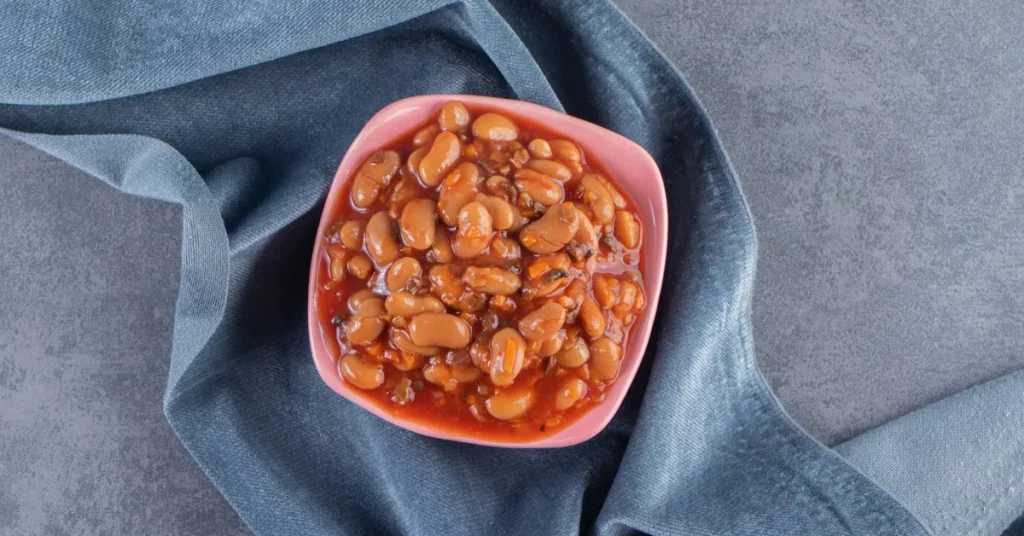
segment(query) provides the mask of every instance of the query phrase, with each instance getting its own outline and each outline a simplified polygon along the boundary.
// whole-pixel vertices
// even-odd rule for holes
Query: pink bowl
[[[386,107],[373,116],[353,142],[341,162],[328,195],[317,233],[310,272],[308,303],[308,325],[313,358],[317,369],[324,382],[339,394],[373,414],[395,425],[427,436],[483,445],[519,448],[546,448],[570,446],[591,439],[608,424],[621,404],[638,369],[649,340],[662,286],[667,248],[667,200],[661,175],[652,157],[641,147],[629,139],[599,126],[541,106],[520,101],[469,95],[426,95],[403,99]],[[315,289],[318,267],[323,257],[323,235],[340,210],[339,196],[359,165],[374,152],[410,134],[411,130],[435,116],[444,103],[455,98],[473,107],[500,111],[514,118],[539,124],[577,143],[612,176],[614,181],[635,203],[641,218],[644,235],[642,272],[648,297],[647,308],[634,325],[625,349],[619,375],[604,400],[576,421],[550,436],[519,442],[476,437],[456,429],[440,428],[395,416],[365,398],[340,377],[335,359],[325,346],[316,310]]]

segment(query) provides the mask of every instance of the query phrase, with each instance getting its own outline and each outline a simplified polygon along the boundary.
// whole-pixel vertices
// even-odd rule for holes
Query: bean
[[[617,209],[625,209],[627,205],[624,197],[612,183],[605,176],[598,174],[594,174],[605,187],[612,199],[613,203]]]
[[[492,337],[489,346],[490,363],[489,374],[493,383],[498,386],[504,386],[511,385],[522,369],[525,361],[526,344],[522,336],[513,328],[505,328],[495,333]]]
[[[363,241],[363,235],[365,224],[361,221],[353,220],[347,222],[342,226],[339,234],[341,243],[347,248],[353,250],[357,250],[361,249]]]
[[[432,142],[441,129],[436,125],[430,124],[416,132],[413,138],[413,146],[417,148],[422,147]]]
[[[488,412],[495,418],[502,420],[512,420],[517,419],[525,415],[533,405],[534,399],[534,393],[532,389],[528,388],[521,388],[513,390],[505,390],[487,399],[485,405]]]
[[[367,363],[354,354],[348,354],[341,359],[339,363],[339,369],[340,373],[344,379],[358,388],[365,390],[370,390],[375,389],[384,383],[384,371],[382,365]]]
[[[482,375],[482,371],[471,363],[459,363],[450,365],[451,377],[459,383],[470,383],[474,382]]]
[[[617,376],[622,355],[621,347],[613,341],[605,336],[590,343],[590,352],[591,356],[590,365],[591,372],[596,379],[604,381],[611,381]]]
[[[462,147],[458,137],[453,133],[445,131],[437,135],[432,144],[430,149],[422,159],[418,167],[420,181],[431,188],[439,185],[444,175],[455,163],[461,155]]]
[[[521,249],[519,243],[513,239],[499,236],[493,239],[489,247],[489,254],[501,260],[514,260],[521,258]]]
[[[463,282],[471,289],[480,292],[493,295],[510,295],[519,290],[521,283],[519,277],[510,271],[495,267],[481,267],[471,266],[463,273]]]
[[[451,371],[448,365],[433,359],[423,370],[424,379],[429,382],[442,387],[447,392],[455,390],[458,386],[458,382],[452,378]]]
[[[539,349],[536,353],[538,357],[548,357],[553,356],[559,352],[563,346],[566,340],[566,334],[565,330],[560,330],[551,338],[542,342]]]
[[[381,211],[373,215],[367,224],[364,238],[366,251],[377,266],[384,266],[399,258],[399,244],[395,236],[393,221],[386,212]]]
[[[540,218],[525,226],[519,234],[519,240],[525,248],[532,252],[541,254],[554,252],[559,250],[569,243],[579,228],[579,213],[571,203],[563,203],[552,207]]]
[[[522,317],[519,322],[519,330],[522,335],[528,339],[538,341],[543,341],[553,337],[564,324],[566,317],[566,310],[560,305],[556,303],[548,303]]]
[[[424,158],[428,153],[430,151],[431,145],[426,145],[416,149],[408,156],[406,168],[408,173],[415,178],[420,178],[420,166]]]
[[[587,391],[587,385],[581,378],[570,378],[564,382],[556,394],[554,406],[556,410],[563,411],[571,407],[585,395]]]
[[[593,282],[594,295],[601,307],[608,309],[612,308],[617,303],[620,284],[619,280],[611,276],[601,275],[603,276],[595,276]]]
[[[397,316],[410,317],[427,312],[444,312],[445,308],[442,302],[436,298],[428,295],[420,296],[407,292],[395,292],[388,296],[385,301],[385,307],[388,313]]]
[[[360,253],[352,257],[348,262],[348,271],[357,278],[363,280],[367,279],[370,275],[373,269],[373,262],[364,254]]]
[[[530,161],[525,165],[531,169],[558,181],[563,182],[570,180],[572,176],[570,169],[564,165],[555,161],[543,159],[535,159]]]
[[[382,190],[386,188],[397,171],[400,165],[400,155],[394,151],[378,151],[367,160],[358,171],[354,179],[350,193],[351,202],[356,208],[365,209],[372,205],[377,199]]]
[[[581,211],[577,208],[580,223],[579,228],[573,239],[585,247],[581,251],[581,256],[585,259],[599,251],[599,236],[598,232],[589,218]]]
[[[349,320],[346,331],[346,338],[353,345],[367,345],[373,342],[383,330],[386,324],[381,315],[384,311],[383,302],[380,298],[371,298],[361,302],[358,309]]]
[[[447,229],[439,225],[435,232],[435,237],[434,242],[431,248],[431,256],[435,262],[444,263],[448,263],[453,261],[455,257],[451,246],[450,235]]]
[[[511,227],[515,222],[515,212],[513,207],[501,198],[493,196],[489,196],[478,194],[475,199],[484,205],[487,209],[491,216],[494,230],[505,230]]]
[[[562,202],[564,197],[564,193],[560,185],[553,179],[543,174],[531,169],[521,169],[515,172],[515,185],[518,191],[529,196],[535,201],[546,207]]]
[[[574,143],[564,140],[554,140],[549,143],[554,157],[564,161],[576,163],[581,162],[581,154],[579,149]]]
[[[441,129],[445,131],[458,131],[463,129],[470,124],[470,113],[463,103],[456,101],[450,101],[443,105],[439,114],[438,123]]]
[[[571,368],[579,367],[588,362],[590,358],[590,349],[581,337],[578,336],[578,332],[573,327],[571,331],[567,330],[567,338],[560,351],[556,354],[556,358],[559,364],[564,367]]]
[[[346,260],[348,253],[342,248],[335,244],[330,244],[325,248],[325,252],[328,258],[328,270],[329,276],[332,281],[343,281],[346,271]]]
[[[472,134],[478,138],[483,138],[495,142],[505,142],[515,140],[518,136],[518,128],[511,120],[504,116],[496,113],[489,112],[480,115],[472,124]]]
[[[534,158],[541,159],[546,159],[552,157],[552,149],[549,143],[545,140],[538,138],[529,142],[528,147],[529,152]]]
[[[403,242],[414,249],[421,250],[429,249],[433,244],[436,234],[437,215],[435,202],[430,199],[415,199],[407,203],[402,211],[400,221],[400,229]]]
[[[378,296],[369,289],[362,289],[353,293],[349,298],[347,304],[350,313],[354,313],[358,310],[363,302],[369,299],[378,298]]]
[[[465,347],[469,345],[471,334],[471,328],[466,321],[454,315],[443,313],[436,313],[430,312],[415,316],[410,323],[409,330],[413,343],[422,346],[437,346],[456,349]]]
[[[606,320],[603,311],[595,300],[589,295],[585,295],[581,304],[579,312],[581,323],[586,334],[592,338],[597,338],[603,336],[606,326]]]
[[[486,180],[485,185],[488,192],[495,196],[499,197],[508,203],[514,203],[517,198],[517,193],[515,187],[511,181],[505,177],[500,175],[492,175]]]
[[[414,343],[407,331],[392,327],[389,331],[389,340],[394,347],[406,353],[414,355],[434,356],[440,353],[440,348],[436,346],[421,346]]]
[[[482,370],[489,370],[491,361],[489,349],[489,346],[483,342],[479,336],[470,346],[470,356],[471,360],[476,367]]]
[[[385,283],[389,291],[393,293],[405,290],[411,287],[419,287],[422,283],[422,268],[419,262],[415,258],[409,257],[402,257],[394,262],[388,269],[385,278]]]
[[[580,181],[580,187],[583,193],[582,199],[589,207],[593,214],[595,222],[601,225],[611,224],[613,222],[615,206],[613,201],[608,191],[600,179],[594,174],[585,174]]]
[[[532,279],[537,279],[549,272],[553,270],[559,270],[564,271],[568,270],[571,266],[569,258],[565,253],[560,252],[558,253],[540,255],[528,265],[526,272],[527,276]]]
[[[480,178],[479,169],[474,163],[462,163],[453,170],[443,181],[438,197],[437,210],[441,220],[448,226],[453,227],[457,225],[459,213],[465,205],[473,201],[479,191],[479,182]]]
[[[475,201],[467,204],[463,207],[459,214],[457,231],[452,243],[452,249],[457,257],[465,259],[475,257],[486,251],[492,236],[492,221],[489,213],[484,205]]]
[[[462,297],[465,291],[465,286],[460,279],[452,271],[448,264],[438,264],[431,267],[429,271],[429,280],[432,293],[439,298],[444,303],[450,306],[457,304]]]
[[[639,245],[640,226],[633,214],[625,210],[618,210],[615,214],[614,235],[616,239],[629,249],[634,249]]]

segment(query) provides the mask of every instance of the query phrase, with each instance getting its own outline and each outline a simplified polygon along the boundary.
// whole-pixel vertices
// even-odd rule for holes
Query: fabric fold
[[[254,532],[265,534],[387,533],[392,534],[711,534],[734,535],[855,534],[868,536],[925,534],[911,514],[881,488],[806,434],[786,416],[757,371],[748,321],[757,243],[737,180],[707,115],[680,75],[616,9],[606,2],[463,1],[447,5],[425,1],[336,4],[312,1],[271,8],[237,2],[224,20],[165,1],[153,7],[180,16],[151,21],[119,4],[73,4],[33,21],[28,12],[5,6],[0,43],[14,54],[1,62],[0,101],[0,125],[13,135],[129,193],[180,203],[183,208],[182,279],[164,413],[185,446]],[[581,445],[557,450],[501,450],[428,439],[388,425],[332,393],[319,379],[309,355],[304,314],[308,264],[322,197],[347,146],[371,114],[400,97],[427,93],[469,93],[523,98],[599,123],[639,142],[654,156],[665,178],[670,204],[668,278],[648,354],[624,406],[603,434]],[[80,36],[95,32],[99,21],[120,31],[134,20],[129,40],[100,51],[75,40],[76,51],[60,50],[60,39],[35,40],[31,30],[41,25]],[[184,50],[167,32],[192,32],[196,50]],[[50,75],[39,65],[44,58],[56,65]]]

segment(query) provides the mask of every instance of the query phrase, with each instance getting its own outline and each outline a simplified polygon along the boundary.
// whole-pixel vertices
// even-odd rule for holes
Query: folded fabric
[[[748,319],[757,245],[748,210],[711,123],[690,88],[642,35],[607,2],[435,1],[307,2],[251,2],[67,2],[58,9],[11,2],[0,7],[0,124],[6,133],[76,166],[123,191],[183,206],[182,270],[165,409],[170,424],[197,461],[250,527],[258,534],[604,534],[743,535],[922,535],[926,531],[900,503],[832,451],[810,438],[784,414],[757,371]],[[441,92],[496,95],[533,101],[606,126],[640,143],[656,158],[665,178],[670,203],[669,272],[650,349],[626,403],[604,433],[582,445],[558,450],[503,450],[428,439],[388,425],[340,398],[323,385],[311,363],[304,322],[306,274],[320,205],[340,157],[365,121],[380,107],[405,96]]]

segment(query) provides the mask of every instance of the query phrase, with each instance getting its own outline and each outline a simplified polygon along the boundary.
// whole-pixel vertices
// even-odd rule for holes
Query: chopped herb
[[[422,391],[424,388],[424,382],[421,380],[417,380],[412,382],[412,389],[416,392]]]

